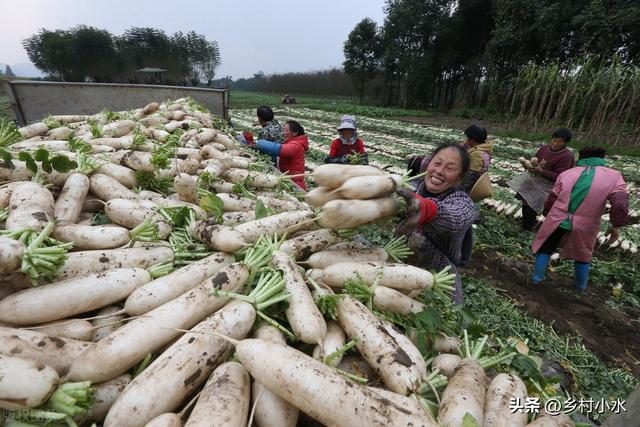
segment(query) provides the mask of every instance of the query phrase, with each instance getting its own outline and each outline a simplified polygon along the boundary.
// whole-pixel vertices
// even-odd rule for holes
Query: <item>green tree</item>
[[[375,77],[379,70],[381,45],[378,31],[377,24],[369,18],[365,18],[356,25],[349,35],[347,40],[344,44],[343,52],[346,59],[343,64],[345,72],[351,77],[358,93],[362,103],[366,83]]]

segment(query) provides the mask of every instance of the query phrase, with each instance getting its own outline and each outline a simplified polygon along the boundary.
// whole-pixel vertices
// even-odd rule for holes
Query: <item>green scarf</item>
[[[605,166],[605,160],[602,158],[589,158],[578,160],[577,165],[578,166],[586,167],[580,176],[572,189],[568,208],[569,214],[565,220],[561,223],[559,227],[565,230],[571,230],[572,228],[571,217],[582,203],[589,192],[595,175],[595,166]]]

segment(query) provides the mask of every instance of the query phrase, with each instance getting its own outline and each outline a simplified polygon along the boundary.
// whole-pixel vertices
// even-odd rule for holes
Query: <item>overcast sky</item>
[[[3,18],[0,27],[0,63],[16,64],[29,61],[20,41],[41,29],[66,29],[81,24],[98,27],[119,35],[126,29],[134,26],[159,28],[169,34],[179,31],[186,32],[192,30],[205,35],[208,39],[217,41],[220,47],[222,63],[216,73],[217,77],[229,75],[235,78],[252,76],[255,72],[263,71],[267,74],[291,71],[311,71],[340,66],[344,60],[342,48],[348,34],[361,19],[368,17],[382,24],[384,0],[220,0],[214,1],[192,0],[100,0],[0,0]]]

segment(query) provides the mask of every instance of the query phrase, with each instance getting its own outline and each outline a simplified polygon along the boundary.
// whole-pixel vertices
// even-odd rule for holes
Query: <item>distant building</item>
[[[135,71],[135,79],[136,83],[155,84],[162,84],[162,73],[169,71],[165,69],[149,67],[145,67]]]

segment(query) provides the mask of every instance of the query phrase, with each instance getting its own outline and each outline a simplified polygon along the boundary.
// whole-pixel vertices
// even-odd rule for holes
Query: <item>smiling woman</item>
[[[436,148],[433,153],[422,162],[421,171],[427,170],[426,176],[419,182],[416,193],[403,190],[398,191],[407,201],[407,218],[398,225],[397,233],[407,235],[409,239],[409,245],[415,254],[408,262],[427,268],[439,270],[448,267],[456,274],[454,301],[458,304],[463,304],[463,294],[461,281],[456,267],[460,261],[462,242],[465,234],[476,218],[477,214],[473,202],[466,193],[458,188],[469,168],[470,163],[469,156],[465,149],[456,144],[443,144]]]

